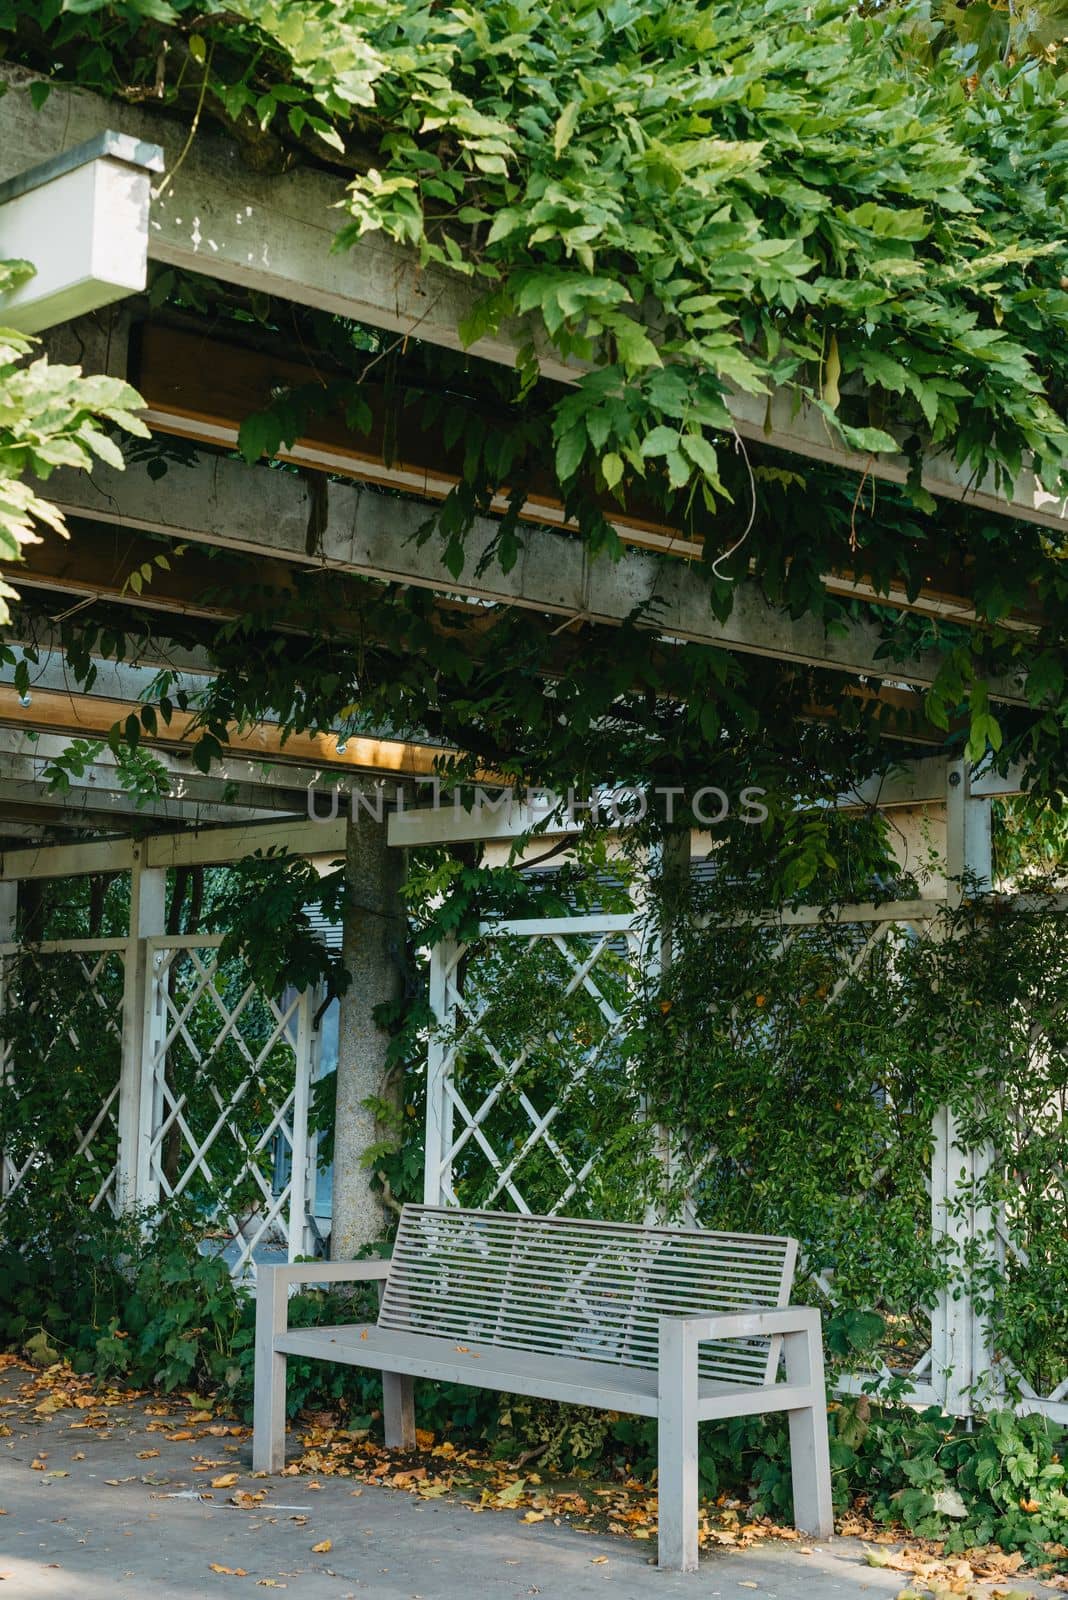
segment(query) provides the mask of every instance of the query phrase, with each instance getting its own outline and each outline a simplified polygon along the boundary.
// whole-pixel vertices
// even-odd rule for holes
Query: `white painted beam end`
[[[152,174],[163,171],[163,153],[158,145],[109,130],[0,184],[0,260],[27,260],[35,267],[35,275],[9,294],[0,296],[0,324],[30,335],[104,306],[146,287]]]

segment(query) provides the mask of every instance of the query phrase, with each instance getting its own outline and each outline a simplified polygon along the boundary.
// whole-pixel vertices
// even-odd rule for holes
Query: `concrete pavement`
[[[865,1566],[862,1544],[850,1538],[804,1547],[768,1542],[746,1550],[716,1549],[703,1556],[699,1576],[661,1574],[651,1562],[653,1546],[622,1537],[585,1535],[550,1520],[524,1525],[517,1510],[476,1512],[452,1495],[428,1500],[339,1477],[251,1477],[249,1439],[191,1431],[182,1439],[161,1441],[146,1400],[111,1405],[104,1423],[86,1424],[93,1411],[60,1410],[50,1415],[10,1403],[28,1373],[9,1367],[0,1377],[0,1467],[0,1600],[195,1600],[275,1589],[304,1600],[458,1600],[584,1600],[682,1596],[709,1600],[880,1600],[910,1587],[905,1575]],[[1015,1579],[1002,1589],[1043,1592]],[[224,1488],[210,1488],[211,1478],[227,1478]]]

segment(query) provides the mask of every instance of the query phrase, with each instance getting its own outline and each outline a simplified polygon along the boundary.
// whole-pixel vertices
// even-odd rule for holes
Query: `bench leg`
[[[831,1538],[834,1531],[827,1414],[821,1340],[818,1327],[813,1331],[786,1335],[784,1341],[788,1382],[811,1386],[814,1391],[814,1405],[788,1412],[795,1527],[819,1539]]]
[[[253,1471],[279,1472],[284,1465],[285,1443],[286,1357],[274,1350],[274,1339],[286,1329],[288,1305],[288,1282],[271,1267],[260,1265],[258,1272],[256,1314],[254,1399]]]
[[[684,1328],[673,1328],[661,1334],[658,1409],[658,1567],[669,1570],[696,1571],[698,1564],[698,1370],[696,1341]]]
[[[383,1371],[384,1423],[385,1445],[390,1448],[414,1449],[416,1444],[414,1410],[414,1380],[409,1376]]]

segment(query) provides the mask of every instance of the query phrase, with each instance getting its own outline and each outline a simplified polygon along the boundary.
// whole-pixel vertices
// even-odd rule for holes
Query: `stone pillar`
[[[380,1114],[382,1104],[401,1109],[401,1084],[387,1070],[388,1032],[373,1019],[377,1007],[400,999],[406,933],[401,889],[403,861],[401,851],[387,845],[386,824],[362,813],[349,823],[347,835],[348,904],[343,932],[343,959],[352,981],[341,999],[338,1049],[331,1255],[335,1259],[349,1259],[363,1246],[381,1239],[391,1215],[371,1186],[372,1171],[362,1161],[367,1150],[396,1132]]]

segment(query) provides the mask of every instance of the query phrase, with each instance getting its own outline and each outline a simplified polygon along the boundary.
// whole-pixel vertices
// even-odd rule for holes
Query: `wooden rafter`
[[[127,836],[79,842],[18,847],[0,852],[0,882],[87,875],[92,873],[125,871],[136,865],[149,868],[168,868],[181,865],[207,865],[237,861],[255,851],[275,846],[304,856],[333,856],[344,850],[346,819],[317,823],[305,817],[207,828],[199,831],[163,832],[137,839]]]
[[[292,734],[285,740],[276,724],[261,724],[251,729],[231,728],[228,747],[237,754],[258,757],[276,764],[298,763],[325,771],[406,776],[430,775],[445,752],[438,747],[400,741],[352,736],[346,740],[344,752],[338,751],[338,739],[332,734]],[[86,739],[105,738],[113,726],[141,710],[139,702],[50,690],[34,690],[30,707],[24,707],[13,684],[0,684],[0,727],[44,729]],[[161,723],[157,735],[142,735],[144,743],[168,749],[188,747],[194,734],[194,714],[175,711],[168,726]]]

